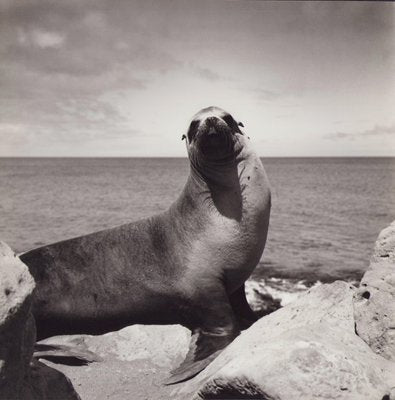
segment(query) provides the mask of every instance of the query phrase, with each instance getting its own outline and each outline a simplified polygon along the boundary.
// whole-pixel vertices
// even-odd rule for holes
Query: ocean
[[[395,158],[268,158],[262,160],[272,186],[272,208],[268,240],[261,260],[248,285],[248,296],[258,302],[262,293],[279,299],[285,304],[311,286],[340,279],[356,283],[367,268],[374,243],[380,231],[395,219]],[[189,173],[189,162],[183,158],[0,158],[0,239],[6,242],[18,253],[35,247],[129,222],[163,211],[177,198]]]

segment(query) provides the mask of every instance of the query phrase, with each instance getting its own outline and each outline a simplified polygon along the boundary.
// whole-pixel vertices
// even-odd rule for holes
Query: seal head
[[[236,134],[243,134],[240,129],[239,126],[230,114],[218,107],[208,107],[195,114],[191,122],[186,136],[188,152],[190,159],[204,159],[208,161],[220,161],[224,162],[233,160],[239,149],[235,148],[238,142]]]

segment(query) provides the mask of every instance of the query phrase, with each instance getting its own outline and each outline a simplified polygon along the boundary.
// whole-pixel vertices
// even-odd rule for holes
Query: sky
[[[395,3],[386,2],[273,2],[238,0],[162,0],[158,1],[82,0],[53,1],[41,0],[0,0],[0,156],[96,157],[171,156],[186,156],[185,143],[180,140],[192,117],[200,108],[214,105],[224,108],[243,124],[257,151],[262,157],[303,156],[395,156]]]

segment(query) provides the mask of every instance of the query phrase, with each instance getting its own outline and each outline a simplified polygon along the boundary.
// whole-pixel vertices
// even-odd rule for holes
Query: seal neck
[[[240,221],[242,217],[242,201],[241,188],[238,173],[238,163],[236,159],[233,162],[218,166],[217,164],[213,165],[204,164],[204,168],[198,168],[191,163],[191,172],[187,184],[187,192],[192,193],[197,204],[202,204],[209,209],[216,209],[218,213],[229,219]]]
[[[202,188],[203,190],[217,186],[220,188],[231,188],[238,183],[237,168],[238,163],[235,158],[231,162],[223,163],[217,163],[205,161],[203,162],[194,162],[191,160],[190,176],[197,186]]]
[[[198,207],[202,204],[209,209],[216,209],[218,213],[228,218],[240,221],[242,217],[243,203],[241,184],[240,180],[243,178],[243,169],[239,166],[252,155],[248,143],[243,136],[236,137],[233,149],[233,153],[227,157],[222,159],[212,160],[201,155],[190,149],[189,153],[190,165],[190,174],[184,192],[193,204]]]
[[[233,145],[232,153],[228,154],[226,157],[218,159],[211,159],[193,151],[189,153],[191,172],[191,176],[198,186],[211,188],[216,187],[223,189],[231,189],[240,184],[239,183],[238,164],[248,156],[248,145],[242,136],[236,136]]]

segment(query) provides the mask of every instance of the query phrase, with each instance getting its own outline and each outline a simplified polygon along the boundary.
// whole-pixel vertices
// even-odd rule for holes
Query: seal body
[[[150,324],[181,324],[192,330],[190,349],[185,360],[167,382],[174,383],[187,379],[200,371],[245,327],[249,326],[256,319],[245,298],[244,283],[259,262],[266,242],[270,211],[270,189],[261,161],[251,148],[249,139],[241,131],[237,123],[230,114],[216,107],[210,107],[202,110],[194,116],[186,136],[186,143],[190,164],[190,174],[180,197],[166,212],[143,220],[38,248],[19,256],[27,266],[36,281],[32,310],[36,319],[38,339],[57,334],[70,334],[75,333],[100,334],[137,323]]]

